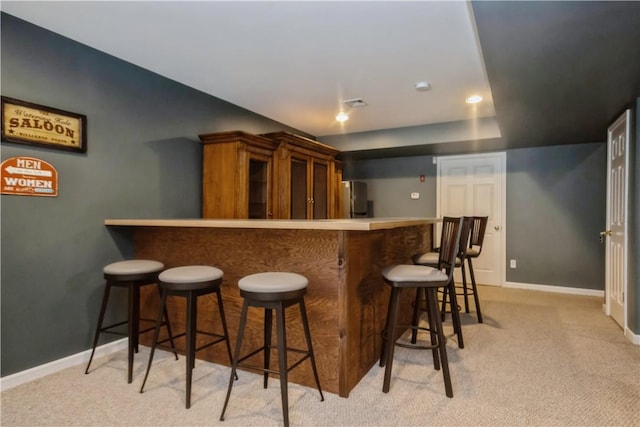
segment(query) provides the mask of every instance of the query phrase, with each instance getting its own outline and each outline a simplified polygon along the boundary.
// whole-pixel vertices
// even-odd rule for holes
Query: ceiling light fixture
[[[367,105],[366,101],[365,103],[361,98],[353,98],[355,99],[345,100],[344,103],[350,107],[354,108],[359,107],[363,107]]]
[[[344,112],[340,112],[336,117],[336,120],[339,122],[344,122],[348,120],[349,118],[349,116],[345,113]]]
[[[483,99],[483,97],[478,95],[474,95],[465,99],[465,102],[469,104],[475,104],[481,102]]]
[[[430,83],[426,81],[420,81],[415,84],[415,89],[418,91],[426,91],[430,89],[431,87]]]

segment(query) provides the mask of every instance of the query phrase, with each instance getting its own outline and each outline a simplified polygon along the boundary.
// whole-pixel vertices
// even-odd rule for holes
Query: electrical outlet
[[[514,269],[517,268],[517,263],[515,259],[511,259],[510,262],[510,268]]]
[[[418,192],[412,192],[410,196],[411,196],[411,199],[415,199],[413,200],[419,199],[420,195]]]

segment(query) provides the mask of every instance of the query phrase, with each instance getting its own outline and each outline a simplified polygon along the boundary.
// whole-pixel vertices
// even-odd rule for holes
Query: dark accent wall
[[[604,229],[606,222],[606,183],[607,151],[606,143],[595,143],[509,150],[507,156],[506,259],[518,259],[518,269],[507,268],[506,281],[603,290],[605,277],[605,246],[599,242],[599,232]]]
[[[507,150],[506,201],[506,259],[518,259],[518,269],[507,269],[506,280],[510,282],[604,290],[604,245],[599,243],[599,233],[606,224],[606,143],[586,144]],[[416,156],[385,159],[359,160],[345,163],[344,177],[368,181],[370,198],[373,203],[375,216],[436,216],[436,167],[431,156]],[[410,192],[421,192],[420,200],[411,200]],[[418,181],[423,173],[426,179],[423,184]]]
[[[131,242],[125,232],[107,229],[103,224],[105,218],[178,218],[201,217],[201,147],[197,134],[238,129],[257,133],[283,130],[301,132],[210,96],[10,16],[1,13],[1,95],[86,115],[88,124],[88,152],[81,154],[2,142],[2,160],[16,156],[36,157],[51,163],[59,172],[59,195],[55,198],[2,195],[1,203],[1,301],[2,377],[7,375],[89,349],[102,293],[102,269],[105,264],[132,256]],[[110,317],[123,316],[123,311],[112,311]]]
[[[416,156],[414,157],[400,157],[385,159],[376,159],[345,162],[343,176],[344,180],[362,180],[368,183],[368,199],[373,209],[372,216],[379,217],[436,217],[436,179],[437,169],[432,156]],[[415,192],[419,193],[419,199],[411,199],[410,195]],[[419,182],[422,174],[425,178],[424,182]]]

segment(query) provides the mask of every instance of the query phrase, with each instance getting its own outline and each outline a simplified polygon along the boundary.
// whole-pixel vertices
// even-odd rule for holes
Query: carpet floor
[[[478,324],[474,313],[462,314],[465,349],[458,349],[454,339],[448,340],[447,345],[454,395],[450,400],[445,395],[441,371],[434,371],[430,352],[396,348],[390,393],[381,393],[384,369],[376,364],[346,398],[325,392],[325,402],[320,401],[317,390],[295,384],[289,384],[290,425],[311,426],[627,426],[640,425],[640,349],[625,338],[620,327],[602,312],[602,298],[483,286],[479,289],[485,323]],[[168,353],[157,353],[144,393],[139,393],[148,354],[148,348],[142,348],[134,363],[134,384],[126,384],[126,350],[95,360],[89,375],[84,374],[84,366],[71,367],[47,377],[9,389],[1,394],[1,424],[5,426],[274,426],[282,425],[279,380],[271,380],[268,389],[262,389],[262,376],[242,371],[234,387],[224,421],[219,419],[226,392],[229,368],[198,360],[194,373],[191,409],[184,408],[185,390],[184,357],[177,361]]]

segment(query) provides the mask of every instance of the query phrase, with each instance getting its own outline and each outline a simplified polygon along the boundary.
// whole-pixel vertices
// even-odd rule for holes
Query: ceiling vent
[[[365,103],[361,98],[354,98],[356,99],[345,100],[344,103],[345,104],[352,108],[359,107],[363,107],[367,105],[366,101]]]

